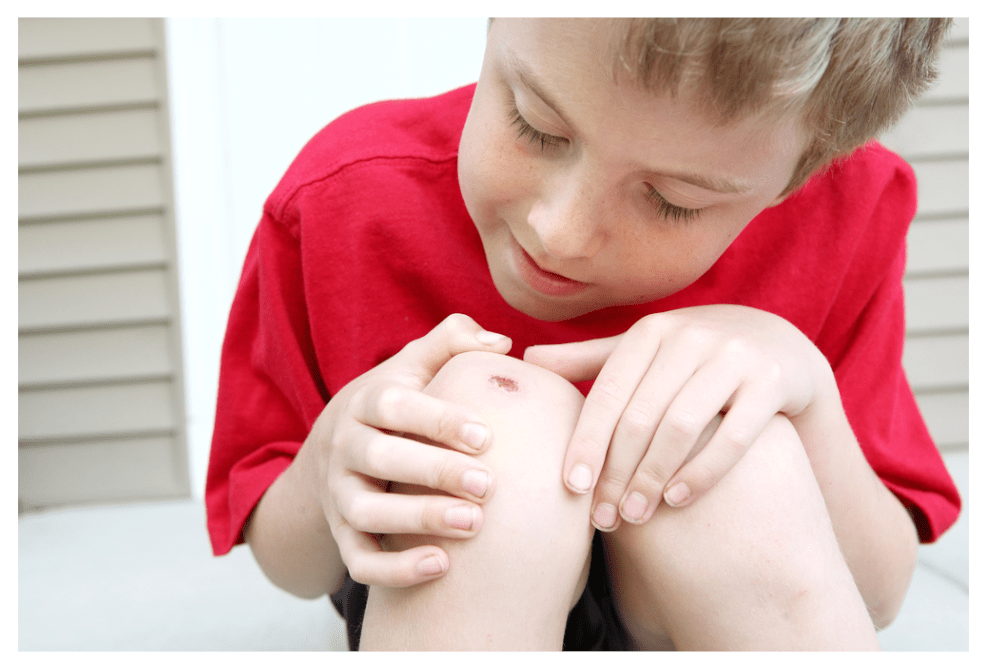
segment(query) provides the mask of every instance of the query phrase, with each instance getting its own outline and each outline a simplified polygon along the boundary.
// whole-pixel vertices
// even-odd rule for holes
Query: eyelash
[[[700,215],[702,209],[693,209],[676,206],[667,201],[659,192],[649,185],[648,188],[648,200],[655,208],[657,215],[675,223],[686,223],[692,221]]]
[[[510,112],[511,126],[517,128],[517,140],[524,140],[532,144],[538,144],[541,151],[567,144],[567,139],[542,132],[536,129],[525,120],[515,106]],[[648,201],[653,205],[658,216],[675,223],[686,223],[693,220],[700,215],[701,209],[692,209],[676,206],[667,201],[659,192],[649,185],[648,190]]]
[[[517,128],[517,139],[524,140],[532,144],[539,144],[540,149],[544,152],[548,148],[558,147],[567,143],[567,139],[542,132],[537,130],[526,121],[516,107],[511,109],[511,126]]]

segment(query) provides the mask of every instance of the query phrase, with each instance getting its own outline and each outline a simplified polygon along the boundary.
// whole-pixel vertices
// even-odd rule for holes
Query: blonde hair
[[[936,78],[936,60],[950,19],[886,18],[738,18],[734,19],[614,19],[624,24],[623,42],[616,47],[615,75],[619,80],[628,78],[649,90],[674,94],[685,90],[697,92],[705,113],[723,124],[749,114],[762,114],[767,120],[797,111],[808,134],[807,144],[785,193],[798,189],[815,172],[882,133],[893,124]]]

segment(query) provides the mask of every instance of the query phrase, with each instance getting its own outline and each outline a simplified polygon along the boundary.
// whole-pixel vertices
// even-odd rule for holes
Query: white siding
[[[18,176],[19,217],[18,352],[19,504],[23,510],[60,504],[188,495],[189,487],[184,428],[184,403],[162,23],[160,19],[19,19]]]
[[[913,164],[919,183],[919,209],[909,234],[909,255],[905,280],[907,336],[904,365],[930,429],[941,449],[968,450],[969,441],[969,36],[969,19],[956,19],[940,63],[940,80],[882,141]]]

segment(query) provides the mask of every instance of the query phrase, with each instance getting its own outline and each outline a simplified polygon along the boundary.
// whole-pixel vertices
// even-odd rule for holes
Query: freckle
[[[508,392],[515,392],[519,390],[517,382],[509,378],[501,376],[490,376],[489,382]]]

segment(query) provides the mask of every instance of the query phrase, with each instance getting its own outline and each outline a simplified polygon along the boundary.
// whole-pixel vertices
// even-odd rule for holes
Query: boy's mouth
[[[555,296],[568,296],[579,292],[588,287],[588,283],[577,281],[547,270],[542,269],[534,260],[520,245],[512,236],[513,259],[518,274],[532,289],[546,295]]]

